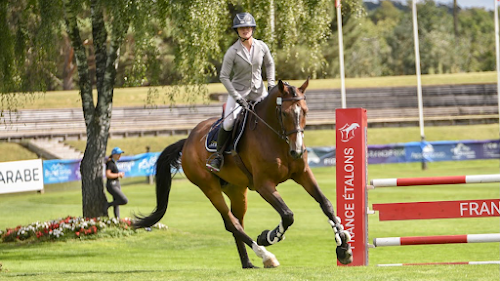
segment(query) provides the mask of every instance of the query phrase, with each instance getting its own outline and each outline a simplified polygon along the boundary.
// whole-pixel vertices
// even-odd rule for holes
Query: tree
[[[187,86],[189,95],[203,94],[207,92],[203,85],[217,76],[217,67],[222,59],[223,52],[236,38],[231,28],[233,13],[244,10],[253,13],[259,23],[259,29],[264,40],[269,39],[274,52],[278,48],[288,49],[298,43],[311,47],[311,63],[303,66],[310,72],[324,64],[324,59],[319,51],[321,45],[325,43],[329,33],[328,27],[332,19],[330,11],[333,3],[327,0],[305,1],[284,0],[280,1],[247,1],[225,0],[158,0],[152,1],[130,0],[9,0],[0,2],[0,49],[0,71],[2,108],[16,109],[15,92],[44,91],[57,70],[55,63],[57,56],[54,42],[61,42],[66,37],[70,39],[78,74],[78,85],[86,127],[87,143],[81,166],[83,217],[93,217],[107,215],[104,209],[103,166],[109,133],[113,101],[113,91],[116,81],[120,49],[127,46],[127,54],[135,58],[127,73],[144,77],[157,60],[160,53],[154,47],[158,32],[169,22],[172,28],[177,83]],[[268,9],[269,5],[274,5],[276,27],[275,35],[268,32],[270,23]],[[346,0],[342,3],[348,7],[358,7],[361,0]],[[91,54],[95,59],[95,71],[88,62]],[[95,80],[96,99],[91,95]],[[7,108],[4,101],[9,101]]]

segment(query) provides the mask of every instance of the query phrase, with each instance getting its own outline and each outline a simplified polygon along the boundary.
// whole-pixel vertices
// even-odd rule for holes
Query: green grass
[[[113,106],[115,107],[136,106],[141,107],[145,106],[147,100],[153,101],[154,104],[159,105],[170,104],[169,99],[166,98],[165,93],[171,89],[168,85],[163,87],[154,87],[118,88],[114,89]],[[27,98],[20,100],[23,102],[22,109],[39,109],[62,108],[81,108],[81,101],[79,93],[76,89],[71,91],[54,91],[43,94],[36,94],[34,97],[30,95],[25,95]],[[464,73],[433,75],[422,75],[422,85],[468,84],[496,83],[497,79],[496,72],[479,72],[477,73]],[[386,87],[403,86],[417,86],[417,81],[416,76],[409,75],[407,76],[395,76],[363,78],[347,78],[345,82],[346,88]],[[201,103],[209,103],[208,96],[198,96],[191,93],[185,93],[181,90],[176,90],[175,98],[176,104]],[[322,79],[320,80],[311,80],[308,89],[327,89],[340,88],[341,84],[340,79]],[[221,83],[208,84],[208,93],[224,93],[226,90]],[[305,80],[298,80],[296,81],[287,81],[293,85],[300,86]],[[148,99],[148,92],[154,91],[153,99]]]
[[[27,149],[19,143],[0,142],[0,162],[16,161],[25,160],[35,159],[38,158],[36,154]]]
[[[370,250],[370,263],[369,267],[341,268],[336,266],[332,231],[318,205],[301,187],[290,181],[280,185],[278,189],[287,204],[295,213],[295,223],[287,232],[285,240],[269,248],[279,259],[281,265],[278,269],[241,270],[232,236],[225,231],[219,214],[198,188],[179,176],[174,180],[169,209],[161,222],[169,226],[169,230],[147,232],[140,230],[134,236],[117,239],[108,238],[95,241],[72,241],[24,245],[0,244],[0,261],[2,268],[0,279],[5,280],[248,280],[490,280],[498,280],[500,267],[492,265],[464,266],[422,266],[399,268],[379,268],[374,265],[380,263],[499,260],[499,243],[390,247]],[[81,193],[78,182],[61,185],[49,185],[45,194],[27,193],[0,195],[0,229],[41,220],[47,220],[70,215],[81,216]],[[375,216],[370,216],[369,238],[414,235],[493,233],[500,231],[500,218],[457,219],[395,222],[379,222]],[[498,184],[401,188],[382,188],[369,191],[370,203],[436,200],[449,200],[499,198],[500,192]],[[498,173],[499,165],[497,160],[429,163],[429,170],[422,171],[418,163],[404,164],[369,165],[369,178],[401,177]],[[129,204],[121,209],[122,216],[131,216],[135,213],[149,214],[155,205],[154,187],[144,183],[145,179],[136,178],[126,180],[123,185],[124,193],[129,197]],[[262,230],[275,227],[280,219],[276,212],[255,192],[249,192],[249,210],[246,217],[246,230],[251,237],[256,237]],[[315,174],[326,196],[335,203],[335,168],[314,168]],[[255,265],[261,265],[261,261],[250,251],[250,256]]]

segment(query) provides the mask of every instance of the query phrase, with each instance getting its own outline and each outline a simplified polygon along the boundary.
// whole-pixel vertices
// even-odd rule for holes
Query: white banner
[[[30,191],[40,191],[44,189],[43,178],[42,159],[36,159],[34,160],[30,160],[0,163],[0,194]]]

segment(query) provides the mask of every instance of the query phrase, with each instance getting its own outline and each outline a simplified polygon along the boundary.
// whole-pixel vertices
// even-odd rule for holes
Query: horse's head
[[[292,86],[285,82],[279,81],[278,84],[278,91],[276,101],[276,106],[278,115],[278,119],[281,127],[282,133],[289,145],[290,151],[290,155],[295,159],[302,158],[305,149],[304,142],[304,131],[306,124],[306,117],[308,110],[306,100],[305,91],[308,85],[309,78],[298,88]]]

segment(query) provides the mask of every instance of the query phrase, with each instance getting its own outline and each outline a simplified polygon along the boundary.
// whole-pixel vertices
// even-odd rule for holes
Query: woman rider
[[[254,17],[248,13],[239,13],[233,18],[233,27],[239,38],[227,51],[224,57],[220,73],[220,80],[228,92],[228,95],[224,112],[224,119],[222,127],[219,131],[217,142],[217,151],[213,158],[205,165],[212,171],[219,172],[222,166],[224,149],[226,143],[230,138],[235,120],[243,107],[247,107],[249,101],[259,101],[265,98],[268,94],[268,90],[272,88],[275,84],[275,70],[274,61],[268,47],[263,41],[253,38],[253,32],[255,31],[256,23]],[[262,76],[262,67],[265,66],[268,85],[267,89],[265,88]]]

